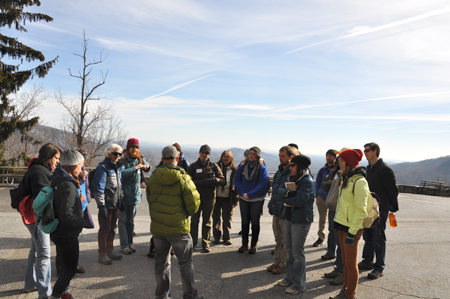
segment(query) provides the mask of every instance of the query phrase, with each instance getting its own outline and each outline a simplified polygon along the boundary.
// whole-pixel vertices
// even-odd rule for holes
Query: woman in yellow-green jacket
[[[362,150],[356,149],[350,149],[343,152],[339,155],[339,165],[342,172],[342,181],[339,193],[339,199],[334,220],[335,226],[338,230],[344,268],[344,280],[343,289],[335,296],[329,298],[332,299],[355,299],[359,276],[359,272],[357,264],[358,248],[359,241],[364,231],[363,221],[367,214],[366,209],[368,196],[370,192],[366,178],[366,171],[365,167],[357,167],[363,156]]]

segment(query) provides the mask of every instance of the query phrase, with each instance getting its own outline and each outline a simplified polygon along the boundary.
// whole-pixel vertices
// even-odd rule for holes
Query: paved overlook
[[[399,194],[400,212],[396,213],[398,228],[388,227],[386,231],[388,242],[386,265],[383,278],[372,281],[367,278],[367,271],[360,276],[357,292],[357,298],[383,299],[390,298],[400,299],[411,298],[450,298],[450,198],[407,194]],[[211,253],[203,255],[197,246],[194,256],[195,275],[200,296],[207,298],[315,298],[324,299],[338,292],[340,288],[329,284],[323,274],[332,270],[332,262],[321,260],[320,256],[326,253],[324,247],[315,248],[311,246],[317,237],[317,215],[306,241],[307,281],[305,294],[287,295],[282,287],[276,285],[276,280],[283,277],[266,271],[266,267],[272,263],[272,256],[270,252],[275,245],[271,225],[271,217],[265,208],[261,223],[261,234],[257,255],[238,254],[237,250],[241,243],[238,234],[240,227],[240,214],[238,208],[235,213],[232,234],[233,245],[229,246],[212,244]],[[149,228],[150,222],[145,195],[142,203],[138,205],[136,220],[136,253],[114,262],[110,267],[97,263],[97,228],[90,230],[84,230],[80,238],[80,264],[86,268],[86,274],[77,274],[71,282],[71,288],[74,298],[153,298],[155,288],[154,279],[154,260],[147,258],[150,237]],[[0,298],[14,298],[29,299],[38,297],[36,293],[27,294],[23,293],[25,268],[30,244],[29,234],[17,212],[10,208],[9,187],[0,187]],[[172,257],[172,294],[174,298],[182,298],[182,290],[177,259]],[[55,259],[55,247],[52,245],[52,286],[56,278]],[[90,203],[90,209],[96,214],[96,204]],[[360,241],[360,257],[364,241]],[[115,243],[117,249],[119,242],[117,235]],[[98,219],[94,214],[94,223]]]

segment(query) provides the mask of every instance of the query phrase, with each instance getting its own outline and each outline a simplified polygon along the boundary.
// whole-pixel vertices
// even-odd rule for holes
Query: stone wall
[[[398,185],[399,191],[401,193],[421,194],[434,196],[449,197],[450,197],[450,190],[447,186],[440,190],[439,190],[435,188],[427,187],[423,188],[418,186],[404,185]]]

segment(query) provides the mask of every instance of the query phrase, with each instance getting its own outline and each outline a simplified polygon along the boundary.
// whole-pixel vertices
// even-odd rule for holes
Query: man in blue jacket
[[[313,245],[314,247],[318,247],[322,245],[325,239],[325,227],[327,218],[327,214],[326,201],[327,193],[321,187],[322,183],[326,177],[331,171],[335,169],[335,163],[336,155],[333,149],[331,149],[326,152],[326,162],[323,168],[320,169],[317,176],[315,184],[315,190],[316,202],[319,214],[319,224],[318,237],[317,241]],[[334,252],[336,245],[336,241],[332,236],[334,234],[329,234],[329,243],[331,242],[328,247],[332,247]],[[328,253],[321,258],[326,259],[330,259],[335,258],[335,254],[333,253],[328,254]],[[330,236],[332,239],[330,241]]]
[[[273,178],[272,189],[272,195],[268,205],[270,214],[273,215],[272,226],[276,244],[274,252],[274,263],[267,267],[267,271],[277,274],[285,273],[286,269],[286,264],[287,254],[285,246],[284,225],[284,215],[283,215],[285,195],[278,192],[280,186],[284,187],[285,182],[287,182],[291,172],[289,166],[289,164],[294,155],[291,146],[283,146],[279,151],[279,158],[280,164]]]

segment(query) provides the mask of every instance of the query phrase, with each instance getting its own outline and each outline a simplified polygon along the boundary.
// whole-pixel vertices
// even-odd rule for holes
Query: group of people
[[[121,259],[122,255],[136,252],[133,241],[136,206],[141,200],[142,189],[146,189],[155,253],[156,298],[170,298],[171,278],[170,273],[171,249],[176,256],[180,267],[184,298],[199,298],[195,282],[192,255],[198,241],[199,221],[202,216],[201,246],[204,253],[210,253],[211,231],[214,243],[233,244],[230,234],[233,212],[240,205],[242,243],[237,252],[257,253],[261,217],[265,199],[270,187],[268,170],[261,156],[261,149],[255,146],[248,149],[244,159],[236,168],[231,150],[224,151],[217,163],[210,160],[211,148],[206,144],[200,147],[198,159],[190,165],[185,158],[178,143],[162,149],[161,161],[145,184],[143,173],[151,171],[151,166],[140,153],[139,140],[130,138],[124,151],[119,144],[111,144],[104,151],[105,158],[95,169],[91,187],[84,165],[83,150],[62,150],[51,143],[41,147],[38,158],[31,161],[23,182],[32,197],[36,197],[42,188],[48,186],[55,188],[55,216],[61,221],[56,231],[49,236],[41,231],[37,224],[26,224],[32,239],[26,274],[25,291],[39,291],[39,298],[70,298],[70,281],[77,271],[79,250],[78,237],[82,229],[94,227],[85,201],[95,198],[98,208],[98,262],[105,265]],[[310,169],[311,159],[300,153],[295,143],[284,146],[279,149],[279,167],[273,178],[270,200],[268,204],[269,212],[273,217],[272,226],[275,239],[274,263],[266,269],[275,274],[285,273],[285,277],[276,282],[290,295],[306,291],[305,241],[311,227],[315,200],[320,214],[319,237],[313,246],[321,246],[325,239],[324,229],[328,210],[329,227],[327,252],[322,259],[336,259],[336,269],[324,275],[343,287],[335,299],[355,298],[360,270],[370,269],[369,278],[375,279],[383,275],[386,246],[385,228],[389,211],[398,211],[398,191],[393,170],[379,158],[380,148],[376,143],[367,143],[363,149],[370,166],[358,167],[364,153],[358,149],[329,150],[326,154],[326,164],[319,172],[315,183]],[[366,216],[367,199],[371,190],[380,197],[380,223],[371,229],[364,229],[363,221]],[[56,246],[59,277],[52,290],[50,286],[50,238]],[[119,220],[120,254],[115,252],[113,245],[117,220]],[[365,242],[362,262],[357,263],[358,242],[363,235]],[[333,207],[327,203],[336,193],[338,199]]]

